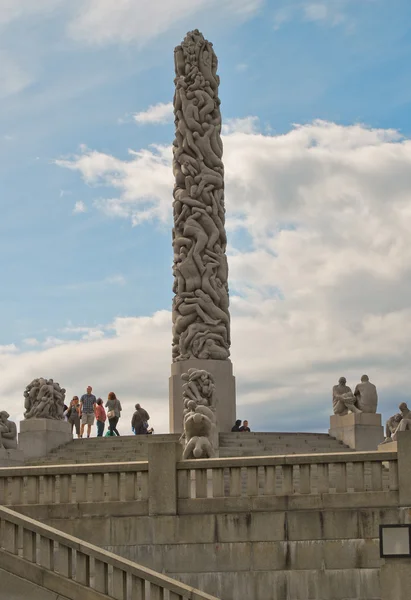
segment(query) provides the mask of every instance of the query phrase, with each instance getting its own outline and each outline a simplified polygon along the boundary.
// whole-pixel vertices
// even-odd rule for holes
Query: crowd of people
[[[92,387],[88,386],[86,392],[80,397],[74,396],[69,405],[64,407],[64,417],[71,425],[71,431],[75,430],[78,438],[83,438],[85,431],[87,438],[90,438],[92,427],[96,421],[97,433],[97,437],[103,437],[106,423],[108,419],[108,429],[105,436],[120,436],[117,427],[118,422],[121,417],[122,407],[120,402],[113,391],[109,393],[105,404],[101,398],[97,398],[92,392]],[[152,434],[154,430],[150,428],[148,422],[150,417],[147,411],[138,404],[136,404],[134,413],[131,422],[131,427],[134,434]]]
[[[85,393],[80,397],[74,396],[68,406],[64,405],[64,417],[71,425],[71,431],[75,431],[78,438],[83,438],[85,432],[87,439],[91,437],[92,426],[96,423],[97,433],[97,437],[102,437],[104,433],[107,420],[108,420],[108,428],[105,436],[120,436],[117,426],[121,417],[122,407],[119,400],[114,392],[110,392],[105,403],[101,398],[97,398],[92,392],[92,386],[88,386]],[[155,433],[153,429],[149,427],[149,423],[150,417],[148,413],[140,404],[136,404],[134,413],[131,420],[131,428],[134,435],[149,434]],[[248,421],[237,420],[231,430],[233,432],[250,432]]]

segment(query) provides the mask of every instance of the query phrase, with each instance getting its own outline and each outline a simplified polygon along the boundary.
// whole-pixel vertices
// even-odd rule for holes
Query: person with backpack
[[[133,415],[131,425],[135,435],[146,434],[148,430],[148,422],[150,417],[147,411],[143,408],[142,408],[140,404],[135,405],[136,410]]]

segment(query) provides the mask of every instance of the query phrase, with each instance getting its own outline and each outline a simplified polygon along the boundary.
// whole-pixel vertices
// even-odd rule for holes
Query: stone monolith
[[[221,124],[220,101],[218,96],[219,78],[217,74],[217,58],[212,46],[197,29],[188,33],[182,44],[175,49],[175,85],[174,108],[176,132],[173,147],[173,169],[175,177],[173,212],[174,217],[173,240],[174,259],[173,268],[174,280],[172,357],[173,361],[170,382],[170,428],[172,432],[181,432],[183,427],[181,375],[191,368],[205,370],[213,375],[219,400],[217,421],[221,431],[230,431],[235,419],[235,385],[230,357],[230,324],[225,222],[223,148],[221,138]]]

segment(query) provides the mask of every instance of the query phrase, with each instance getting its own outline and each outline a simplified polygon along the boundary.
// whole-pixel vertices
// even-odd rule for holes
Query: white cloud
[[[33,338],[26,338],[22,340],[23,344],[27,345],[28,346],[35,347],[40,345],[40,343],[37,339],[32,337]]]
[[[246,116],[248,117],[240,118],[226,119],[222,127],[222,135],[228,135],[234,133],[254,134],[259,132],[259,118],[255,116]]]
[[[235,68],[237,72],[243,72],[247,71],[248,67],[249,66],[245,63],[238,63]]]
[[[76,201],[73,210],[73,214],[81,214],[87,212],[87,207],[83,201]]]
[[[133,115],[134,120],[139,124],[155,124],[157,123],[162,124],[171,123],[173,120],[173,103],[172,102],[168,103],[160,103],[151,106],[145,111],[140,112]]]
[[[16,94],[20,92],[31,84],[33,79],[30,73],[29,73],[11,57],[4,52],[0,51],[0,98],[4,98]]]
[[[379,386],[383,411],[394,412],[408,384],[411,330],[411,248],[409,242],[411,234],[411,140],[405,139],[395,130],[370,129],[363,125],[342,126],[321,121],[295,127],[283,136],[244,132],[244,121],[232,122],[224,138],[228,227],[236,230],[237,249],[230,246],[230,283],[232,292],[233,338],[232,354],[239,388],[238,402],[260,427],[326,428],[330,407],[330,388],[340,375],[346,375],[352,385],[366,371]],[[172,183],[169,148],[154,148],[131,155],[131,160],[123,161],[90,150],[60,165],[79,171],[87,182],[117,187],[120,203],[128,217],[137,221],[147,214],[142,198],[151,197],[152,209],[148,217],[169,221]],[[145,336],[122,342],[132,344],[136,355],[143,354],[147,372],[135,379],[145,389],[151,387],[157,422],[166,424],[166,381],[169,372],[170,314],[162,313],[151,318],[116,320],[116,336],[141,335],[143,324]],[[126,366],[115,374],[126,381],[133,369]],[[92,348],[100,348],[112,341],[104,339]],[[133,395],[131,382],[124,394]],[[151,326],[157,344],[152,345]],[[155,384],[150,373],[156,368]],[[296,410],[299,414],[297,423],[293,420]]]
[[[17,348],[15,344],[8,344],[4,345],[0,345],[0,355],[6,354],[13,353],[17,351]]]
[[[63,0],[0,0],[0,25],[4,25],[16,20],[29,16],[35,13],[43,13],[52,12],[62,4]]]
[[[167,221],[171,212],[170,194],[172,189],[173,179],[171,168],[171,148],[154,145],[149,149],[136,152],[129,149],[130,161],[123,161],[109,155],[83,148],[81,154],[75,156],[71,159],[56,160],[56,165],[80,172],[84,179],[89,185],[110,187],[119,191],[119,197],[98,199],[94,202],[95,206],[110,216],[123,217],[129,217],[135,225],[147,220],[156,219]]]
[[[343,26],[347,32],[351,32],[355,26],[356,20],[355,15],[355,11],[358,7],[359,3],[371,5],[370,0],[333,0],[313,2],[312,0],[288,0],[285,3],[274,11],[274,28],[278,29],[286,23],[297,19],[330,26]]]
[[[263,4],[264,0],[197,0],[188,4],[185,0],[132,0],[116,0],[115,4],[112,0],[84,0],[76,17],[70,22],[68,30],[72,38],[88,44],[131,43],[143,44],[168,30],[178,23],[191,22],[193,17],[203,13],[211,15],[217,9],[221,20],[225,15],[236,16],[241,19],[248,18],[256,12]]]

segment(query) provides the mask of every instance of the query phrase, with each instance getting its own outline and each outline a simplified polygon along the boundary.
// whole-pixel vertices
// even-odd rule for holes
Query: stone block
[[[387,452],[397,452],[398,448],[398,444],[397,440],[392,442],[382,443],[378,445],[378,451]]]
[[[264,541],[283,541],[285,533],[285,512],[256,512],[252,513],[244,512],[240,512],[236,514],[216,514],[216,536],[219,542]]]
[[[66,444],[72,441],[71,425],[63,420],[45,419],[38,419],[34,418],[25,420],[20,422],[19,443],[19,449],[23,451],[26,460],[34,459],[45,456],[55,448]]]
[[[411,451],[411,431],[404,431],[397,434],[398,450],[398,469],[399,491],[399,502],[400,506],[411,506],[411,471],[410,467]]]
[[[289,540],[321,540],[324,536],[323,513],[316,511],[291,511],[287,513],[286,531]]]
[[[177,477],[176,464],[181,456],[181,445],[174,442],[149,443],[148,450],[149,474],[149,515],[173,515],[177,514]]]
[[[22,465],[24,462],[24,452],[20,449],[8,449],[0,448],[0,467],[10,467]]]
[[[378,446],[384,439],[384,433],[381,418],[381,414],[375,413],[350,413],[344,416],[334,415],[330,416],[330,424],[329,435],[337,439],[356,451],[372,451],[377,450]]]
[[[380,571],[381,600],[410,600],[411,580],[411,570],[410,559],[397,559],[391,558],[383,561]]]
[[[180,433],[183,429],[183,412],[182,385],[181,374],[186,373],[189,368],[203,369],[211,373],[215,379],[217,402],[217,423],[218,431],[223,432],[230,432],[236,420],[236,402],[235,379],[233,375],[233,368],[230,360],[206,360],[190,359],[190,360],[174,362],[171,366],[171,376],[169,380],[169,409],[170,431],[173,433]]]
[[[248,543],[238,543],[234,544],[196,544],[195,546],[190,544],[183,544],[169,545],[165,546],[164,559],[164,567],[167,572],[192,572],[196,573],[207,572],[234,572],[249,571],[251,558],[251,545]]]

